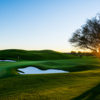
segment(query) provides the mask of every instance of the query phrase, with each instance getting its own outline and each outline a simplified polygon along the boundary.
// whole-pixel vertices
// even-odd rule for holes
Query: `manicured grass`
[[[39,68],[43,70],[50,69],[59,69],[71,72],[81,71],[93,69],[97,69],[100,68],[100,63],[99,59],[93,58],[95,59],[91,58],[85,58],[81,59],[77,58],[78,59],[74,59],[58,60],[54,60],[38,61],[26,61],[10,62],[1,62],[0,65],[0,78],[5,77],[11,76],[18,75],[17,70],[19,68],[30,66],[34,66]]]
[[[0,73],[1,77],[0,82],[0,100],[100,100],[100,63],[99,59],[95,58],[84,58],[82,59],[75,59],[59,60],[55,60],[37,61],[28,61],[10,62],[1,62],[0,65]],[[66,70],[71,72],[69,73],[49,74],[23,75],[19,75],[17,72],[17,68],[25,67],[29,65],[32,65],[37,67],[41,69],[50,69],[52,68],[57,69],[61,69]]]

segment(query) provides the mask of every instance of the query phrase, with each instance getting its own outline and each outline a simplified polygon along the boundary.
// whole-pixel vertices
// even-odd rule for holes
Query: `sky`
[[[77,49],[71,45],[68,41],[72,36],[73,32],[79,28],[84,24],[85,24],[87,19],[90,19],[96,16],[97,13],[100,13],[100,0],[0,0],[0,50],[9,49],[15,49],[34,50],[41,50],[48,49],[61,52],[69,52]]]

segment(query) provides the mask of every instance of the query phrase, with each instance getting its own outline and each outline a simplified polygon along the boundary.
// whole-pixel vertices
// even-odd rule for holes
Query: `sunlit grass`
[[[56,74],[32,75],[25,75],[13,77],[2,79],[0,81],[0,97],[2,97],[2,99],[6,99],[11,100],[18,99],[16,100],[23,99],[21,100],[25,99],[27,100],[32,99],[37,100],[37,99],[41,100],[45,99],[44,100],[48,99],[51,100],[67,100],[65,99],[69,100],[73,98],[78,96],[94,87],[99,84],[100,80],[99,81],[100,77],[99,78],[100,73],[99,72],[95,73],[97,72],[90,71],[90,73],[88,73],[87,71],[82,73],[81,72],[75,73],[77,72],[71,73]],[[97,92],[96,90],[95,92]]]

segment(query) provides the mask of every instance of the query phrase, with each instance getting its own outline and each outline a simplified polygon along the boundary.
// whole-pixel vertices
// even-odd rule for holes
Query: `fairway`
[[[71,72],[83,71],[87,70],[98,69],[99,67],[99,59],[93,58],[85,58],[81,59],[77,58],[78,59],[74,59],[58,60],[53,60],[37,61],[26,61],[10,62],[0,62],[0,77],[3,78],[1,77],[6,77],[16,75],[18,75],[17,71],[19,71],[16,69],[25,67],[30,66],[34,66],[38,68],[43,70],[50,69],[59,69]]]
[[[98,58],[84,58],[80,59],[79,58],[75,59],[57,60],[33,61],[27,61],[9,62],[0,62],[0,78],[1,76],[0,83],[0,100],[99,100],[100,98],[100,62]],[[38,74],[22,75],[18,74],[17,69],[29,66],[31,65],[43,70],[50,69],[61,69],[67,71],[71,72],[70,73],[48,74]]]

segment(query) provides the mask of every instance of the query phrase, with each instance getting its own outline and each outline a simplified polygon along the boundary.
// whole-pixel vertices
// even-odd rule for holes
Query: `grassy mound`
[[[17,60],[50,60],[61,59],[76,58],[76,56],[68,54],[66,54],[54,51],[50,50],[46,50],[36,51],[29,51],[23,50],[13,49],[9,49],[7,50],[0,50],[0,59],[5,60],[6,59]],[[19,59],[18,58],[19,56]]]

